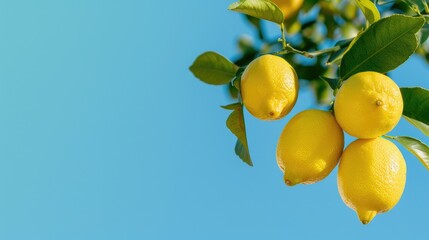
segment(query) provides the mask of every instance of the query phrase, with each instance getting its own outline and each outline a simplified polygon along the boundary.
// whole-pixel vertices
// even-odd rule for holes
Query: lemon
[[[374,218],[376,214],[385,212],[393,208],[399,201],[404,190],[406,179],[406,163],[399,149],[391,142],[382,138],[377,138],[373,139],[359,139],[351,143],[344,151],[339,164],[338,175],[338,189],[341,196],[346,205],[355,210],[360,220],[363,224],[367,224]]]
[[[375,72],[362,72],[354,75],[344,82],[337,94],[334,106],[335,116],[342,129],[349,134],[355,137],[363,139],[375,138],[385,134],[392,130],[399,121],[403,110],[403,102],[401,93],[399,88],[392,79],[382,74]]]
[[[241,92],[243,104],[252,115],[262,120],[274,120],[282,118],[292,109],[296,102],[298,94],[298,78],[294,69],[287,61],[280,57],[272,55],[264,55],[252,61],[246,68],[241,77]]]
[[[305,0],[272,0],[282,11],[285,19],[287,19],[290,17],[294,15],[298,12],[304,1]]]
[[[344,135],[334,116],[330,112],[319,110],[310,109],[302,112],[293,117],[287,124],[283,130],[279,139],[277,147],[277,162],[280,168],[284,173],[284,180],[287,185],[292,186],[299,183],[310,184],[324,179],[333,169],[337,165],[343,149],[344,143]]]

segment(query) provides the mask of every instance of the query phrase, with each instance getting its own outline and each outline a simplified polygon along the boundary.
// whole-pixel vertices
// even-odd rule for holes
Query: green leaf
[[[354,38],[350,38],[352,39],[347,39],[338,41],[335,45],[336,46],[340,46],[340,50],[337,51],[331,54],[327,62],[328,65],[334,63],[339,62],[345,53]]]
[[[340,83],[341,83],[340,79],[336,78],[330,78],[322,76],[318,76],[321,77],[319,78],[327,82],[333,91],[334,90],[335,90],[339,88],[340,87]]]
[[[384,136],[386,137],[395,140],[405,147],[405,148],[418,158],[425,167],[429,170],[429,147],[425,144],[419,140],[411,137],[405,136]]]
[[[238,91],[236,87],[230,84],[226,85],[225,84],[226,88],[225,88],[230,98],[234,99],[235,100],[239,99],[238,98]]]
[[[278,8],[276,4],[268,0],[241,0],[232,4],[227,8],[233,11],[242,13],[261,19],[267,20],[276,23],[280,24],[284,22],[284,17],[282,11]]]
[[[359,37],[344,55],[341,62],[340,75],[342,79],[346,79],[359,72],[368,71],[374,71],[384,73],[394,69],[399,66],[409,58],[414,52],[418,45],[416,34],[423,25],[425,21],[423,17],[411,17],[403,15],[392,15],[392,16],[381,19],[373,24],[366,30]]]
[[[241,142],[241,141],[237,139],[235,147],[235,149],[234,149],[237,156],[241,157],[239,158],[241,159],[250,166],[253,166],[253,164],[251,160],[249,152],[248,147],[244,146]]]
[[[421,30],[420,39],[420,44],[422,44],[428,39],[429,35],[429,24],[427,23],[425,23]],[[426,17],[426,22],[428,22],[428,20]]]
[[[429,125],[429,90],[419,87],[404,87],[400,89],[403,98],[404,106],[403,115],[408,117],[419,121],[425,124]]]
[[[242,75],[246,68],[247,67],[240,67],[237,71],[235,78],[232,81],[232,86],[236,88],[237,91],[240,91],[241,87],[241,79]]]
[[[195,77],[206,83],[214,85],[220,85],[228,83],[234,78],[238,68],[237,66],[221,55],[215,52],[205,52],[196,58],[195,62],[190,66],[190,70],[194,75]]]
[[[237,142],[235,148],[235,153],[239,156],[242,161],[246,163],[250,166],[253,166],[248,147],[246,132],[244,118],[243,110],[243,106],[239,103],[235,103],[222,107],[233,111],[229,116],[226,122],[227,126],[230,130],[237,138]]]
[[[429,12],[429,6],[426,0],[420,0],[420,1],[422,4],[423,5],[422,10],[426,11],[424,12],[427,13]]]
[[[365,16],[365,17],[369,24],[371,24],[379,20],[380,18],[380,14],[374,3],[370,0],[355,0],[355,1]]]
[[[429,90],[419,87],[414,87],[410,88],[400,88],[404,104],[403,114],[406,118],[408,120],[415,126],[420,130],[427,135],[429,134]]]
[[[407,1],[404,2],[410,2],[408,3],[407,3],[410,7],[415,9],[415,11],[419,11],[420,12],[424,10],[425,8],[426,0],[411,0]]]
[[[426,136],[429,136],[429,125],[427,125],[417,120],[409,118],[405,116],[403,116],[404,118],[405,119],[418,129],[423,132]]]
[[[227,110],[235,110],[241,107],[241,103],[233,103],[228,105],[222,106],[220,107]]]

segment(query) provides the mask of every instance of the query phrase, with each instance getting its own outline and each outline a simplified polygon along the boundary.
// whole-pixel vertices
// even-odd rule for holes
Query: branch
[[[283,55],[281,54],[296,53],[302,55],[309,58],[314,58],[320,55],[326,54],[328,53],[335,52],[341,49],[341,47],[340,46],[336,46],[329,48],[324,49],[315,51],[313,52],[302,51],[294,48],[289,44],[287,44],[285,48],[281,51],[274,54],[276,54]]]

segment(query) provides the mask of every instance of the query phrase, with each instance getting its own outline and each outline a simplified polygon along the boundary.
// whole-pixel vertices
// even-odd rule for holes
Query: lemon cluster
[[[394,128],[399,121],[403,110],[402,96],[399,87],[388,77],[382,74],[374,72],[361,72],[347,79],[338,91],[334,105],[333,112],[311,109],[303,111],[294,116],[285,126],[278,141],[276,157],[279,168],[283,171],[285,183],[290,186],[298,184],[310,184],[321,180],[328,176],[338,163],[338,189],[341,197],[347,206],[356,211],[361,222],[365,224],[369,223],[376,214],[388,211],[395,206],[401,197],[405,186],[406,174],[406,166],[404,158],[398,148],[391,142],[380,137]],[[281,57],[270,55],[263,55],[250,63],[243,73],[241,80],[241,92],[243,104],[252,115],[263,120],[276,120],[285,116],[295,105],[298,95],[299,84],[297,74],[291,65]],[[343,130],[351,136],[358,138],[343,150],[344,146],[344,135]]]
[[[406,177],[406,163],[399,149],[391,142],[380,137],[393,129],[399,121],[403,110],[403,101],[399,87],[388,76],[375,72],[361,72],[350,77],[339,89],[334,106],[335,116],[342,129],[350,135],[358,138],[345,149],[340,160],[338,171],[338,188],[341,196],[346,205],[355,210],[361,222],[367,224],[374,218],[376,214],[386,212],[395,206],[400,199],[405,187]]]

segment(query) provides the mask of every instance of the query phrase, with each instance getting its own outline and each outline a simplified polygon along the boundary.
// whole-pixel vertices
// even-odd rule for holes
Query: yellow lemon
[[[274,120],[282,118],[292,109],[296,102],[298,94],[298,78],[294,69],[287,61],[280,57],[272,55],[264,55],[252,61],[246,68],[241,77],[241,92],[243,104],[252,115],[262,120]]]
[[[335,116],[342,129],[349,134],[355,137],[364,139],[375,138],[384,135],[393,129],[399,121],[403,110],[403,102],[401,93],[399,88],[392,79],[382,74],[375,72],[362,72],[354,75],[347,79],[338,91],[334,106]]]
[[[406,179],[406,163],[399,149],[391,142],[382,138],[377,138],[373,139],[359,139],[351,143],[344,151],[339,164],[338,175],[338,189],[341,196],[346,205],[355,210],[360,220],[363,224],[367,224],[374,218],[376,214],[385,212],[393,208],[399,201],[404,190]]]
[[[285,19],[287,19],[290,17],[294,15],[298,12],[304,1],[305,0],[272,0],[282,11]]]
[[[331,113],[326,111],[310,109],[302,112],[293,117],[287,124],[283,130],[279,139],[277,147],[277,162],[280,168],[284,173],[284,180],[287,185],[292,186],[299,183],[310,184],[324,179],[334,168],[337,164],[341,155],[344,144],[344,136],[342,130]]]

